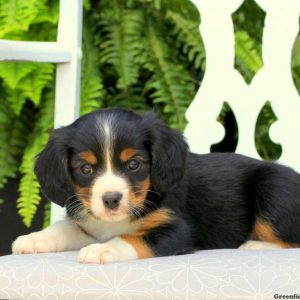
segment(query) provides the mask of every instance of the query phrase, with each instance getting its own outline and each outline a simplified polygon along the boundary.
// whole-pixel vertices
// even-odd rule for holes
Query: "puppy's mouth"
[[[129,218],[129,214],[121,207],[110,209],[105,208],[104,210],[98,210],[96,211],[92,209],[89,207],[84,207],[86,208],[89,215],[98,220],[101,220],[111,222],[121,221],[121,220]]]

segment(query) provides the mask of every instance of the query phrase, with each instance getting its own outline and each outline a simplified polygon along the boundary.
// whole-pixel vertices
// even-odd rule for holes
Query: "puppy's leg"
[[[110,263],[120,261],[125,261],[132,260],[140,258],[149,258],[154,256],[150,248],[146,243],[141,237],[128,235],[122,235],[124,236],[117,237],[105,243],[100,244],[100,243],[90,245],[86,247],[81,249],[78,258],[79,262],[84,263],[101,263],[99,264]]]
[[[41,231],[18,237],[12,244],[12,253],[15,254],[43,253],[46,252],[56,252],[72,250],[78,250],[83,247],[87,245],[95,242],[96,240],[82,231],[80,227],[74,222],[70,220],[63,220],[55,223],[49,227]]]
[[[188,227],[183,220],[177,219],[173,219],[167,224],[161,224],[157,227],[155,227],[154,222],[146,225],[133,235],[122,235],[102,244],[93,244],[81,249],[78,259],[81,263],[102,263],[100,264],[138,259],[149,258],[156,256],[166,256],[190,253],[193,251],[192,239]],[[144,225],[147,223],[144,219]]]

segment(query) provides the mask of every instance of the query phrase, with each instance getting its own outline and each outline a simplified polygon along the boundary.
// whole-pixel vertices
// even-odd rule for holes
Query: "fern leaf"
[[[255,46],[256,42],[251,38],[247,32],[243,31],[239,31],[235,33],[236,57],[236,67],[241,73],[244,77],[247,82],[249,82],[259,69],[262,67],[263,63],[258,51]]]
[[[122,91],[116,91],[108,97],[108,101],[107,102],[108,106],[125,108],[130,109],[136,111],[141,111],[141,112],[145,111],[149,109],[149,107],[144,100],[143,91],[141,87],[137,86],[135,87],[130,87]]]
[[[15,89],[20,81],[22,79],[25,77],[30,73],[37,68],[37,64],[31,63],[8,62],[7,62],[1,62],[0,75],[6,85],[11,89]]]
[[[172,56],[170,52],[170,48],[166,43],[161,34],[163,31],[152,18],[148,18],[146,33],[147,37],[145,49],[149,49],[147,61],[152,62],[144,66],[154,73],[146,85],[146,90],[150,92],[154,103],[162,107],[162,110],[166,116],[168,121],[171,126],[183,130],[185,126],[185,112],[189,104],[193,97],[194,92],[194,88],[190,74],[178,62],[174,62],[170,59]]]
[[[22,159],[20,170],[22,174],[22,178],[19,187],[19,193],[20,195],[17,201],[18,214],[21,216],[24,223],[27,227],[30,227],[38,206],[41,200],[39,185],[33,170],[36,155],[41,151],[47,142],[49,137],[49,131],[53,126],[54,104],[53,89],[44,97],[45,101],[41,109],[39,118],[36,123],[34,130],[30,137]]]
[[[11,89],[7,89],[7,101],[12,110],[17,117],[21,112],[22,108],[26,101],[26,97],[21,90],[17,89],[13,90]]]
[[[119,0],[112,1],[112,7],[114,14],[112,18],[111,13],[107,15],[103,12],[101,35],[103,38],[100,42],[101,53],[100,62],[103,64],[109,64],[114,67],[118,75],[117,87],[120,89],[124,89],[137,82],[138,74],[138,66],[135,60],[140,50],[140,41],[143,25],[143,19],[141,11],[137,10],[129,10],[124,8]]]
[[[51,23],[55,25],[57,24],[59,16],[59,0],[49,0],[45,2],[39,8],[39,12],[36,16],[31,22],[31,26],[32,24],[36,24],[45,23],[43,22]]]
[[[34,174],[33,170],[27,172],[21,178],[19,190],[20,196],[17,201],[18,214],[22,217],[25,226],[30,227],[37,208],[41,200],[39,193],[39,185]]]
[[[182,48],[183,52],[186,54],[189,61],[193,62],[196,68],[202,67],[205,59],[205,51],[204,46],[202,40],[200,36],[199,27],[199,22],[194,22],[189,19],[185,19],[182,15],[175,13],[170,10],[167,14],[167,18],[175,25],[173,32],[177,39],[177,46]]]
[[[27,31],[31,23],[34,19],[39,13],[40,11],[44,9],[46,0],[0,0],[0,38],[2,38],[10,32]]]
[[[8,111],[8,108],[4,109],[1,104],[0,109],[4,113],[6,110],[7,117],[4,119],[0,118],[0,146],[0,188],[3,187],[9,177],[14,178],[18,170],[19,161],[18,159],[27,143],[28,130],[25,124],[29,122],[24,115],[20,117],[15,117],[12,113]]]
[[[101,107],[101,101],[104,94],[104,88],[102,82],[102,77],[99,68],[98,64],[99,58],[99,50],[94,44],[92,33],[89,26],[85,25],[83,28],[83,41],[82,45],[83,51],[83,57],[81,71],[81,114],[85,114],[90,112]],[[88,21],[86,15],[84,19],[87,23]]]
[[[18,85],[18,88],[21,89],[25,96],[26,96],[36,105],[40,104],[42,90],[43,90],[49,81],[53,80],[53,75],[54,67],[52,64],[44,63],[43,64],[39,64],[39,66],[25,77],[21,81]]]

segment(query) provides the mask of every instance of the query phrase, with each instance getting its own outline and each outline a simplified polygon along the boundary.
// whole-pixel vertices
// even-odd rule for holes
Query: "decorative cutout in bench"
[[[262,51],[263,66],[255,75],[251,83],[247,85],[240,73],[234,68],[235,54],[235,41],[232,14],[243,4],[243,0],[192,0],[201,13],[201,23],[200,28],[206,51],[206,70],[202,84],[194,100],[187,111],[186,115],[188,122],[185,133],[192,151],[203,153],[209,152],[211,145],[221,140],[224,136],[224,130],[221,124],[216,121],[225,99],[229,102],[237,121],[239,134],[236,152],[254,157],[259,158],[255,145],[255,129],[258,117],[267,100],[271,101],[272,108],[278,119],[270,129],[270,138],[274,143],[282,145],[282,154],[279,161],[300,171],[300,99],[294,84],[291,72],[291,53],[299,28],[300,0],[256,0],[257,4],[266,12]]]

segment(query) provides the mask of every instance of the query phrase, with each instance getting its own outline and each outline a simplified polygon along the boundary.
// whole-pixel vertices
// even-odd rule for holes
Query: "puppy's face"
[[[119,221],[128,217],[133,218],[141,217],[161,205],[159,195],[180,180],[184,173],[184,168],[187,146],[179,133],[169,128],[156,117],[152,112],[143,116],[139,116],[127,111],[118,109],[108,109],[95,112],[79,119],[70,126],[54,131],[48,144],[37,160],[36,171],[42,189],[51,200],[61,205],[66,204],[69,215],[76,218],[85,216],[89,214],[99,219],[109,221]]]
[[[69,161],[70,174],[75,193],[85,208],[96,217],[100,219],[107,220],[117,221],[132,215],[145,207],[146,196],[152,187],[150,174],[151,160],[150,152],[146,148],[146,142],[135,125],[126,122],[122,122],[122,128],[109,119],[98,121],[97,126],[93,129],[89,126],[91,131],[95,131],[85,140],[85,146],[76,139],[72,146],[72,154]],[[88,133],[83,132],[79,129],[79,134],[87,137]]]

